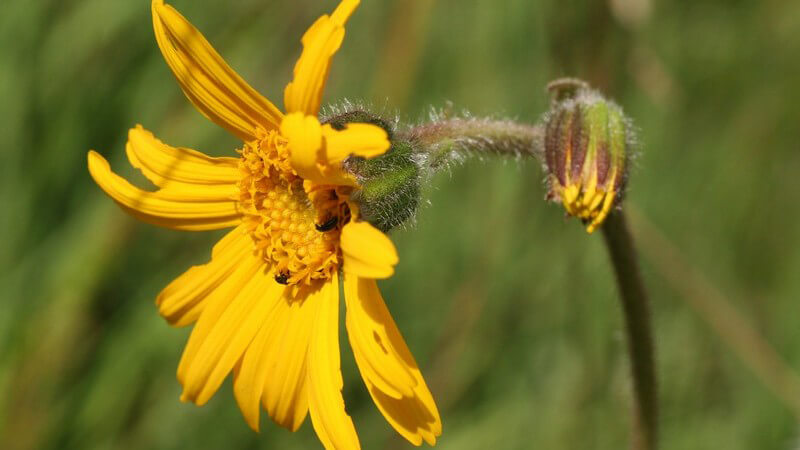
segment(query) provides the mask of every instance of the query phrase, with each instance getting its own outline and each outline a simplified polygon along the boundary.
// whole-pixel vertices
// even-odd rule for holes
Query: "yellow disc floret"
[[[256,250],[273,269],[277,283],[292,285],[310,285],[316,280],[327,280],[336,275],[340,259],[339,244],[340,230],[349,219],[350,213],[346,201],[348,192],[333,186],[317,185],[298,176],[289,163],[289,153],[284,139],[275,131],[259,132],[259,139],[245,144],[244,148],[240,151],[241,157],[239,165],[242,177],[239,183],[240,203],[245,223],[255,244]]]

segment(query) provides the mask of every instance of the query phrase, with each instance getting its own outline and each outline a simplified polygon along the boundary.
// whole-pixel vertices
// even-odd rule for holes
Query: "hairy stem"
[[[532,157],[540,158],[542,151],[543,131],[540,126],[525,124],[509,120],[497,120],[481,118],[445,118],[415,127],[407,131],[407,138],[416,142],[425,149],[428,156],[428,167],[434,170],[470,155],[492,155],[518,157]]]
[[[627,228],[625,216],[621,212],[609,215],[602,228],[605,240],[615,272],[625,319],[635,399],[632,441],[631,448],[635,450],[655,450],[657,441],[657,391],[654,362],[654,350],[647,297],[639,272],[637,259],[632,240]],[[423,150],[426,168],[431,172],[471,156],[493,156],[543,159],[544,131],[543,126],[526,124],[508,120],[497,120],[481,118],[445,118],[434,118],[428,123],[414,127],[400,133],[400,138]]]
[[[609,216],[602,228],[603,233],[614,268],[625,318],[629,352],[634,388],[635,403],[634,408],[634,426],[632,448],[636,450],[652,450],[656,448],[657,438],[657,387],[655,375],[654,350],[647,295],[639,271],[637,259],[631,236],[628,230],[625,217],[621,211]]]

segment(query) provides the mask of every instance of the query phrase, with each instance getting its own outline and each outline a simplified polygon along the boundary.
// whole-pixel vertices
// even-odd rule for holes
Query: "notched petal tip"
[[[97,164],[99,160],[105,161],[105,157],[104,159],[96,150],[90,149],[87,153],[87,158],[88,166],[90,170],[90,174],[91,173],[91,169],[93,165],[93,164]],[[107,161],[105,164],[108,165]]]
[[[386,306],[375,281],[352,276],[346,272],[344,277],[346,309],[346,322],[348,334],[359,371],[377,407],[395,430],[414,445],[421,445],[423,440],[431,445],[435,444],[436,438],[441,432],[441,422],[435,402],[412,355]]]
[[[393,275],[395,266],[399,261],[396,249],[391,240],[382,232],[367,222],[350,222],[343,228],[340,241],[344,259],[343,271],[366,278],[377,279],[387,278]]]
[[[238,159],[227,157],[212,157],[195,150],[167,145],[138,124],[136,127],[129,130],[126,153],[132,166],[138,169],[155,185],[164,188],[169,187],[173,190],[185,190],[189,189],[227,191],[228,198],[238,199],[238,192],[235,186],[241,177],[238,167]]]
[[[139,219],[152,224],[174,229],[198,231],[232,227],[238,225],[241,220],[236,201],[230,200],[220,196],[218,191],[209,191],[201,189],[188,191],[169,190],[163,189],[155,192],[145,191],[134,186],[111,170],[109,162],[93,149],[87,155],[88,168],[91,176],[101,189],[112,198],[127,212]]]
[[[391,144],[388,134],[383,128],[372,124],[362,123],[348,123],[343,129],[337,130],[327,124],[323,126],[322,131],[325,138],[325,158],[327,163],[331,165],[338,165],[349,156],[357,156],[369,159],[382,155],[391,148]]]

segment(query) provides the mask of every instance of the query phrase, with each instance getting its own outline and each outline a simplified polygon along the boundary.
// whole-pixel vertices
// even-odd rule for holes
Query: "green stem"
[[[609,216],[602,227],[603,233],[614,268],[625,318],[629,352],[634,388],[635,403],[634,408],[634,427],[632,448],[636,450],[655,450],[657,443],[657,387],[655,375],[654,350],[647,295],[639,271],[637,259],[631,236],[628,230],[624,214],[617,212]]]

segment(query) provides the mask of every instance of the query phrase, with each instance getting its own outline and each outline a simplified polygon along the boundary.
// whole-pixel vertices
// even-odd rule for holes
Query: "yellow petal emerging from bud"
[[[562,84],[555,84],[557,100],[547,118],[545,137],[545,151],[549,190],[548,197],[563,204],[567,213],[582,220],[590,233],[600,226],[612,209],[621,201],[627,174],[627,161],[631,138],[628,122],[620,108],[583,84],[567,85],[574,91],[565,97]]]

